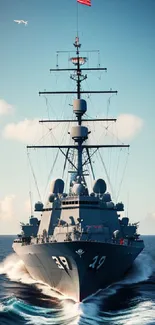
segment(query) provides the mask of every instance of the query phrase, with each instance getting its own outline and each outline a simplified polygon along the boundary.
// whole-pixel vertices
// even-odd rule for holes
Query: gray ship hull
[[[127,271],[132,265],[135,259],[145,246],[142,241],[133,242],[133,245],[121,245],[108,243],[104,243],[81,241],[75,242],[51,243],[23,245],[20,243],[13,243],[13,249],[24,262],[26,269],[34,279],[42,281],[64,294],[72,298],[76,301],[80,301],[99,290],[112,283],[119,280]]]

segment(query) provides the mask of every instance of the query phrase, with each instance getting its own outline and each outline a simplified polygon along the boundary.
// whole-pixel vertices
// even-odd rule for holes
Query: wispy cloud
[[[20,232],[20,221],[25,222],[26,222],[27,224],[30,213],[30,208],[28,212],[28,207],[24,200],[19,195],[17,196],[14,194],[6,194],[5,196],[0,199],[0,234],[15,234]],[[21,214],[22,212],[22,216],[21,218]]]
[[[139,117],[135,115],[129,114],[122,114],[118,116],[117,123],[117,134],[119,138],[120,139],[122,140],[127,139],[131,139],[133,138],[139,133],[143,126],[143,120]]]
[[[5,127],[2,133],[5,138],[10,139],[16,140],[23,143],[30,143],[37,139],[41,136],[41,127],[38,121],[38,119],[28,120],[29,119],[24,119],[24,120],[17,123],[11,123],[5,126]]]
[[[9,220],[7,219],[12,219],[14,216],[14,207],[15,195],[10,195],[6,196],[2,199],[0,201],[0,220],[2,219]]]
[[[129,140],[135,137],[142,128],[143,124],[143,120],[139,117],[134,115],[128,114],[122,114],[118,116],[117,123],[115,129],[112,125],[108,127],[108,131],[106,131],[106,123],[102,123],[97,124],[97,129],[94,129],[94,124],[88,125],[89,130],[93,126],[92,132],[90,136],[90,142],[95,144],[94,140],[102,140],[101,137],[103,133],[107,133],[106,140],[111,140],[112,134],[117,137],[121,140]],[[38,119],[34,119],[30,120],[26,119],[16,123],[11,123],[6,125],[2,133],[4,138],[11,139],[24,143],[34,143],[34,141],[37,141],[47,134],[49,135],[43,139],[47,140],[45,142],[50,144],[51,138],[49,137],[51,125],[50,126],[46,124],[46,128],[43,129],[42,125],[39,124]],[[58,125],[54,124],[54,128],[52,129],[52,133],[55,139],[61,143],[61,136],[65,144],[69,140],[68,133],[67,124],[65,124],[62,129],[62,124],[58,123]],[[65,134],[65,139],[63,135],[63,134]],[[71,130],[71,123],[70,128]]]
[[[0,115],[7,115],[12,113],[13,112],[13,108],[12,105],[8,104],[5,100],[1,99],[0,100]]]
[[[143,120],[139,117],[135,115],[129,114],[120,114],[117,118],[117,122],[115,123],[111,123],[107,124],[107,122],[103,123],[97,123],[95,129],[93,124],[93,126],[91,134],[90,133],[89,143],[91,142],[96,143],[94,142],[100,143],[113,144],[119,140],[119,142],[129,141],[136,137],[141,130],[143,126]]]
[[[155,212],[152,212],[148,213],[146,217],[142,220],[140,222],[140,233],[142,234],[149,235],[147,234],[154,235],[155,233]]]

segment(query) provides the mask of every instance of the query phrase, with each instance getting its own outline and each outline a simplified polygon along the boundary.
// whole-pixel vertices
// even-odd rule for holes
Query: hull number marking
[[[55,262],[58,268],[61,269],[68,269],[69,271],[70,268],[66,258],[62,256],[59,256],[55,257],[57,256],[52,256],[52,258]]]
[[[90,268],[98,270],[103,264],[106,258],[106,256],[99,257],[99,255],[98,255],[93,258],[93,262],[89,265]]]

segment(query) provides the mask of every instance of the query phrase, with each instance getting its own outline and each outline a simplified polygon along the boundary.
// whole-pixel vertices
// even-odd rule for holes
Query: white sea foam
[[[133,266],[131,270],[128,274],[123,280],[118,282],[118,283],[123,284],[132,284],[137,283],[148,280],[148,279],[152,274],[154,272],[155,268],[154,262],[150,255],[149,255],[145,253],[141,253],[137,258],[133,265]]]
[[[0,264],[0,274],[6,274],[8,278],[12,281],[15,281],[20,282],[26,284],[34,284],[41,292],[47,296],[61,300],[71,299],[71,298],[65,295],[64,295],[57,291],[53,289],[48,285],[42,282],[43,281],[38,281],[32,278],[26,269],[22,260],[20,260],[18,256],[14,253],[10,255],[1,263]]]
[[[35,280],[31,278],[31,277],[25,268],[24,263],[15,255],[17,254],[12,254],[5,259],[0,265],[0,274],[6,274],[10,280],[15,281],[21,282],[27,284],[32,284],[36,286],[43,294],[50,297],[59,299],[61,303],[58,318],[56,317],[62,325],[65,321],[69,325],[73,325],[80,324],[80,319],[85,318],[86,324],[89,323],[97,324],[99,318],[98,314],[100,307],[100,302],[104,303],[103,302],[105,298],[116,293],[116,292],[122,285],[136,283],[147,280],[154,270],[154,264],[150,256],[143,252],[136,260],[133,267],[131,272],[122,280],[110,286],[103,290],[101,290],[95,295],[87,298],[84,302],[79,304],[74,302],[70,300],[65,296],[54,290],[49,286]],[[23,316],[28,320],[28,324],[32,324],[37,325],[51,324],[51,317],[45,318],[41,315],[37,318],[36,316],[28,315]],[[136,323],[136,310],[132,315],[132,321],[134,317],[134,324],[142,324],[146,324],[144,320],[140,323],[139,318]],[[128,325],[132,324],[129,318],[122,315],[120,320],[122,325],[123,317],[125,320],[124,324]],[[143,303],[141,306],[144,315],[148,310],[147,306]],[[0,304],[0,311],[4,311],[4,306]],[[117,319],[119,325],[119,315]],[[149,313],[151,318],[151,311],[150,313]]]
[[[35,280],[31,278],[31,277],[27,271],[22,260],[20,260],[16,254],[11,254],[1,263],[0,264],[0,274],[6,274],[10,280],[15,281],[21,282],[27,284],[32,284],[36,282]]]
[[[21,303],[17,301],[16,298],[9,300],[9,304],[6,306],[0,305],[0,312],[6,310],[13,310],[22,316],[27,322],[27,324],[40,325],[48,325],[64,323],[70,325],[77,325],[81,313],[81,309],[79,308],[79,304],[74,302],[73,300],[69,300],[69,297],[63,295],[57,291],[56,291],[49,286],[40,281],[34,280],[27,271],[23,263],[16,254],[10,254],[0,265],[0,274],[6,274],[10,280],[32,285],[35,285],[37,289],[39,289],[42,293],[50,298],[55,298],[59,299],[60,303],[59,308],[57,315],[53,318],[52,314],[47,317],[45,313],[50,312],[50,309],[41,308],[41,315],[39,315],[39,308],[36,315],[28,314],[26,310],[20,311],[15,309]]]
[[[138,256],[138,257],[134,263],[134,264],[131,270],[125,278],[111,285],[104,289],[100,290],[96,293],[93,295],[88,297],[84,300],[85,304],[85,305],[82,306],[82,310],[87,318],[87,307],[88,305],[88,310],[90,310],[90,316],[92,311],[92,313],[93,319],[98,313],[98,311],[100,307],[100,304],[103,304],[104,300],[109,297],[116,294],[117,291],[124,285],[129,285],[137,283],[148,280],[149,277],[151,276],[155,269],[154,263],[152,259],[148,254],[144,253],[143,253]],[[130,323],[130,319],[127,319],[128,322],[122,323],[121,324],[129,325],[132,324],[145,324],[145,322]],[[93,302],[92,303],[89,309],[89,301]],[[136,318],[136,314],[134,317]],[[122,320],[122,315],[121,318]]]
[[[137,307],[129,310],[129,309],[124,312],[126,313],[121,313],[117,318],[117,313],[114,314],[115,320],[116,321],[117,319],[117,325],[146,325],[150,324],[154,325],[155,324],[155,320],[154,313],[155,305],[153,302],[149,301],[146,301],[139,303]]]
[[[5,308],[3,304],[0,303],[0,312],[3,312]]]

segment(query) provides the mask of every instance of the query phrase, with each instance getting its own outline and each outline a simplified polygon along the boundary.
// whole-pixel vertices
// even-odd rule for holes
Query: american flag
[[[90,6],[91,6],[91,0],[77,0],[77,2],[78,2],[85,5]]]

